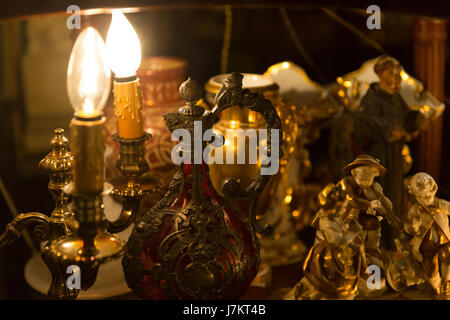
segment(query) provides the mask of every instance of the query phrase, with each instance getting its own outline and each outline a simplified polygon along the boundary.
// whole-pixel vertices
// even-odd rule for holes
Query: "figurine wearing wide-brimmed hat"
[[[355,160],[344,167],[343,171],[346,176],[336,184],[341,198],[347,200],[346,206],[340,209],[346,222],[352,219],[356,219],[367,232],[365,244],[365,249],[373,255],[377,256],[381,255],[379,247],[381,234],[381,227],[379,221],[381,221],[383,216],[385,217],[389,215],[388,210],[392,210],[392,205],[389,199],[384,196],[382,187],[379,183],[374,181],[376,177],[385,175],[387,171],[381,164],[379,160],[369,155],[360,155]]]
[[[347,175],[352,175],[352,170],[355,168],[363,166],[368,166],[373,168],[377,170],[378,174],[375,175],[378,176],[382,176],[387,172],[386,168],[385,168],[381,165],[379,160],[369,155],[360,155],[352,162],[348,164],[343,168],[343,172]]]
[[[383,269],[384,259],[380,247],[381,229],[380,220],[385,216],[390,223],[395,223],[397,227],[401,227],[392,210],[392,204],[383,194],[382,187],[374,181],[375,177],[385,174],[387,170],[381,165],[379,160],[369,155],[360,155],[352,162],[344,167],[345,177],[335,185],[330,183],[319,195],[319,200],[321,208],[313,219],[312,226],[317,229],[315,243],[304,264],[304,271],[305,277],[290,294],[289,298],[333,298],[344,299],[353,298],[357,290],[361,295],[380,293],[386,289],[385,280],[381,278],[379,289],[368,288],[367,281],[369,276],[366,272],[368,266],[374,264]],[[349,266],[343,274],[339,274],[335,271],[343,268],[340,264]],[[326,261],[322,265],[319,261]]]

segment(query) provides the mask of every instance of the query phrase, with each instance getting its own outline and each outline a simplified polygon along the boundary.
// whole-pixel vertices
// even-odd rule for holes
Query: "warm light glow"
[[[409,150],[407,146],[405,145],[404,145],[401,152],[402,155],[405,156],[409,154]]]
[[[292,195],[286,195],[284,199],[284,201],[287,205],[288,204],[292,201]]]
[[[69,248],[73,246],[75,244],[72,242],[66,242],[61,245],[65,248]]]
[[[231,120],[230,123],[230,128],[234,129],[239,127],[239,122],[234,120]]]
[[[281,66],[282,69],[286,69],[289,68],[289,62],[283,62]]]
[[[138,37],[133,27],[120,10],[116,9],[112,11],[112,21],[106,37],[107,61],[109,66],[117,78],[122,78],[134,76],[141,63],[141,49]]]
[[[408,80],[409,76],[402,70],[401,69],[400,74],[401,78],[404,80]]]
[[[75,43],[70,57],[67,74],[67,89],[69,100],[77,115],[88,118],[100,115],[109,95],[111,82],[110,79],[110,71],[105,62],[105,45],[99,33],[93,27],[89,27],[81,32]]]
[[[353,85],[352,84],[350,81],[344,81],[343,83],[344,87],[349,88]]]

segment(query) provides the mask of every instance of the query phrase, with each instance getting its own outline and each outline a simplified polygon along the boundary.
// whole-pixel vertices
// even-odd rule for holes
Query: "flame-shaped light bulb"
[[[67,89],[70,102],[75,111],[75,115],[80,118],[94,118],[100,116],[110,93],[111,81],[111,72],[105,61],[105,45],[102,38],[95,28],[89,27],[81,32],[74,45],[70,58],[67,73]]]
[[[106,39],[107,61],[109,66],[114,73],[116,78],[125,78],[134,76],[141,63],[141,49],[138,37],[133,27],[120,10],[114,9],[112,12],[112,19],[110,27],[108,31]]]

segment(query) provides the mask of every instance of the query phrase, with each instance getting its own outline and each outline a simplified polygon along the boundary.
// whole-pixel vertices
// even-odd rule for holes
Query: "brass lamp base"
[[[90,258],[101,264],[111,259],[119,257],[122,251],[123,243],[114,234],[100,233],[94,239],[94,245],[97,250],[95,254],[90,257],[86,257],[80,254],[80,253],[84,246],[83,239],[77,236],[73,236],[68,238],[65,238],[51,245],[51,250],[63,260],[74,262],[84,261]]]
[[[99,267],[96,281],[91,288],[79,292],[77,299],[85,300],[88,299],[106,299],[123,295],[131,292],[125,281],[120,258],[107,262]],[[25,279],[28,285],[36,291],[44,295],[46,295],[51,283],[52,277],[50,272],[39,254],[36,254],[30,258],[25,267],[24,274]],[[105,207],[104,211],[106,219],[112,221],[116,220],[120,215],[122,208],[122,204],[114,199],[110,194],[103,197],[103,202]],[[126,242],[131,233],[134,223],[130,227],[121,232],[117,233],[118,239],[122,242]]]
[[[123,254],[124,242],[114,234],[126,230],[133,222],[143,193],[137,180],[142,173],[148,170],[148,166],[143,158],[144,142],[150,137],[146,135],[139,139],[124,139],[120,141],[122,148],[120,163],[128,182],[124,192],[118,192],[122,201],[122,207],[118,218],[113,221],[107,220],[104,214],[103,198],[113,192],[112,186],[103,183],[94,185],[90,182],[93,175],[103,171],[90,172],[88,163],[93,163],[98,159],[87,150],[75,148],[77,158],[72,156],[68,150],[68,139],[62,135],[63,129],[57,129],[52,144],[52,152],[45,157],[40,166],[48,172],[50,177],[49,189],[57,205],[51,216],[35,212],[18,215],[13,221],[6,226],[6,230],[0,235],[0,248],[9,244],[20,237],[22,231],[28,228],[34,228],[34,235],[41,244],[41,256],[51,273],[51,283],[47,296],[57,299],[74,299],[83,291],[90,289],[96,281],[99,268],[112,261],[119,261],[119,257]],[[82,138],[83,134],[96,130],[102,126],[100,122],[93,125],[82,124],[72,121],[73,136],[75,140]],[[74,157],[80,161],[82,172],[77,176],[84,184],[70,184]],[[69,286],[67,281],[70,273],[74,274],[75,270],[81,271],[79,287],[75,277],[75,287]],[[96,141],[94,150],[101,150],[101,140]],[[70,196],[72,200],[71,208],[67,205]],[[87,135],[84,140],[91,141]]]

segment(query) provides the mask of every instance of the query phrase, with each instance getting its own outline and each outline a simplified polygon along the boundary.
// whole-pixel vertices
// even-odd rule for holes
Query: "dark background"
[[[360,38],[333,20],[319,8],[287,9],[288,15],[301,43],[319,68],[317,72],[297,50],[278,9],[253,9],[237,8],[232,10],[232,34],[229,55],[228,71],[262,73],[271,65],[288,59],[303,67],[312,79],[324,85],[334,81],[336,77],[357,69],[367,60],[382,55],[379,51],[363,42]],[[127,15],[141,39],[143,57],[151,55],[181,56],[188,61],[188,76],[204,84],[211,76],[220,73],[220,66],[225,16],[223,9],[155,10]],[[0,101],[0,173],[17,207],[19,212],[37,211],[50,213],[54,205],[47,191],[48,179],[44,172],[25,173],[19,167],[17,157],[22,147],[16,138],[13,114],[26,122],[26,116],[23,112],[23,104],[20,96],[13,101]],[[368,30],[366,26],[367,16],[364,11],[344,10],[337,7],[335,12],[370,38],[378,42],[388,54],[397,58],[408,73],[414,75],[412,27],[414,15],[382,11],[381,30]],[[40,297],[26,283],[23,276],[23,268],[31,254],[22,237],[9,247],[0,250],[0,299],[23,299]],[[443,149],[443,162],[439,196],[450,199],[450,173],[447,167],[449,152],[448,111],[444,116]],[[105,36],[110,20],[110,16],[99,15],[86,18],[81,22],[94,25]],[[1,230],[12,219],[4,198],[0,196],[0,226]],[[30,155],[20,162],[20,166],[37,166],[39,161],[45,154]],[[447,81],[445,92],[449,96],[449,85]],[[447,59],[450,51],[447,44]],[[16,41],[25,41],[23,37]]]

